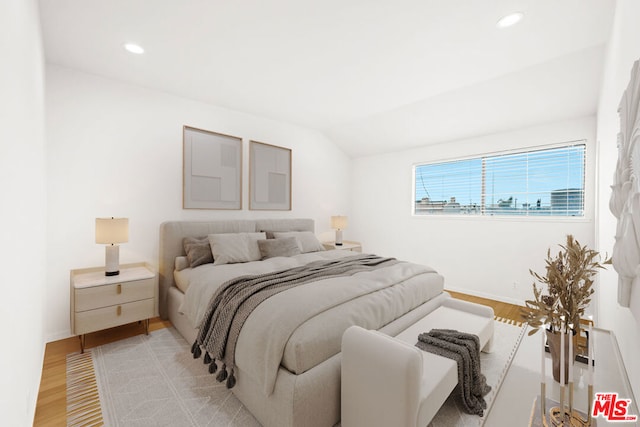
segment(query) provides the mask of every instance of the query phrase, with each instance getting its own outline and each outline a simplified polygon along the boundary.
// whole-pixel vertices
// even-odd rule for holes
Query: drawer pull
[[[123,285],[119,284],[117,286],[117,294],[121,294],[122,292],[122,286]]]
[[[121,306],[118,306],[117,309],[117,314],[119,317],[122,313],[122,309]]]

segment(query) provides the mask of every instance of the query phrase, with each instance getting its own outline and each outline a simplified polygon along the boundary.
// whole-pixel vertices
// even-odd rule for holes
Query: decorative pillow
[[[260,230],[260,231],[265,233],[266,235],[266,239],[275,239],[273,231],[265,230]]]
[[[256,261],[261,260],[261,255],[257,240],[267,239],[265,233],[224,233],[222,234],[210,234],[208,237],[210,243],[215,265]]]
[[[176,271],[181,271],[185,269],[190,267],[190,265],[187,257],[185,256],[177,256],[175,260],[175,264],[174,266]]]
[[[214,261],[209,241],[207,237],[198,238],[190,237],[183,238],[183,244],[190,268],[193,268],[206,263],[213,263]]]
[[[301,250],[298,244],[298,240],[294,237],[289,237],[287,238],[260,240],[257,241],[263,261],[265,259],[281,256],[286,257],[300,254]]]
[[[314,234],[309,231],[302,232],[273,232],[275,239],[291,237],[297,238],[302,252],[303,253],[322,251],[326,250]]]

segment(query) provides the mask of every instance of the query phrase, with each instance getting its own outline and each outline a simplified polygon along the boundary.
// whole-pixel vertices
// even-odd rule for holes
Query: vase
[[[556,382],[560,382],[561,336],[559,332],[553,332],[546,330],[547,341],[552,361],[552,367],[553,377]],[[564,344],[565,358],[564,362],[565,364],[564,375],[565,373],[564,383],[568,384],[569,370],[573,368],[573,363],[569,363],[569,343],[573,343],[572,334],[565,334]],[[574,358],[575,356],[575,350],[574,352]]]

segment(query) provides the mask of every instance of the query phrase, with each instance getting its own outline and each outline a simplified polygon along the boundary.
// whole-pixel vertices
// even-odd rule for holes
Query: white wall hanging
[[[630,82],[622,97],[618,111],[620,119],[620,130],[617,141],[618,149],[618,157],[610,201],[610,210],[618,220],[613,253],[613,265],[619,276],[618,285],[618,302],[621,306],[629,307],[632,287],[640,272],[640,115],[640,75],[639,60],[632,66]]]

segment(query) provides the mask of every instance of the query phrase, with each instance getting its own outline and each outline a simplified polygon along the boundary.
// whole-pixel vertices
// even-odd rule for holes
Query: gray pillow
[[[261,230],[262,233],[263,231],[266,235],[266,239],[274,239],[274,231],[266,230]]]
[[[281,256],[286,257],[300,254],[301,250],[295,237],[289,237],[287,238],[258,240],[258,244],[263,261],[265,259]]]
[[[273,233],[276,240],[283,238],[294,237],[298,239],[298,242],[301,249],[302,253],[314,252],[319,251],[324,251],[325,249],[322,244],[318,241],[317,237],[312,232],[308,231],[302,232],[275,232]]]
[[[187,237],[183,239],[183,244],[188,261],[191,268],[204,264],[213,263],[214,261],[208,237],[197,238],[191,237]]]

